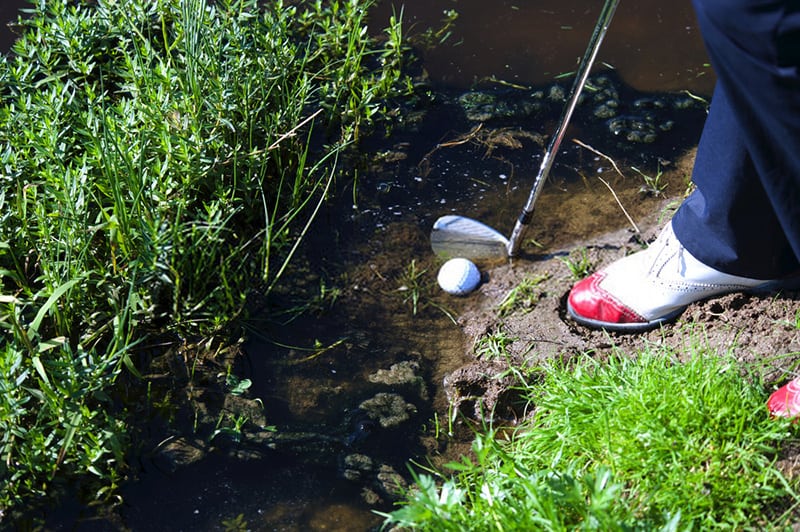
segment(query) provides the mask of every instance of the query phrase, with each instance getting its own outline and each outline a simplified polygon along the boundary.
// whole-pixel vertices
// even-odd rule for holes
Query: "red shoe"
[[[585,326],[623,332],[637,332],[652,329],[678,317],[690,303],[731,292],[759,289],[774,284],[774,281],[752,279],[725,274],[703,264],[691,255],[675,237],[670,221],[655,242],[645,250],[625,257],[575,284],[568,297],[567,308],[569,315],[576,321]]]
[[[777,417],[784,417],[791,418],[800,415],[800,378],[792,380],[771,394],[768,400],[767,405],[770,414]]]

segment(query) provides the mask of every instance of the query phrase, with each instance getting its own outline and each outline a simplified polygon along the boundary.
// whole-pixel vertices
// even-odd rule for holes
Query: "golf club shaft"
[[[584,56],[581,61],[575,80],[573,84],[569,101],[565,107],[556,132],[552,138],[545,153],[537,176],[535,180],[526,203],[516,223],[508,243],[508,255],[513,258],[518,252],[521,240],[532,216],[535,203],[552,166],[556,154],[558,150],[591,68],[618,4],[620,0],[606,0]]]

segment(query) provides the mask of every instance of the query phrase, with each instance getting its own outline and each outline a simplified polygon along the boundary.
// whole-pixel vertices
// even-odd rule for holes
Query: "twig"
[[[281,142],[287,138],[294,136],[297,130],[303,126],[322,112],[322,109],[318,109],[316,112],[306,118],[289,131],[280,136],[274,143],[267,148],[267,151],[270,151],[277,147]]]
[[[471,141],[483,127],[483,123],[480,123],[467,133],[458,137],[453,140],[437,144],[435,148],[429,154],[438,149],[444,147],[450,147],[459,145],[464,144]]]
[[[615,192],[611,186],[605,180],[598,176],[598,178],[611,192],[623,213],[626,217],[633,228],[637,234],[641,237],[641,232],[622,204],[620,200]]]
[[[572,139],[574,143],[578,144],[580,146],[585,148],[599,156],[604,158],[611,163],[613,167],[620,176],[624,178],[624,176],[612,158],[606,155],[592,147],[584,143],[577,139]]]
[[[466,143],[472,141],[483,126],[483,123],[480,123],[467,133],[460,136],[453,140],[437,144],[434,148],[424,155],[418,164],[417,167],[424,176],[427,176],[430,170],[429,161],[430,157],[441,148],[461,145]]]
[[[637,234],[641,237],[641,232],[636,224],[628,213],[614,190],[607,181],[602,178],[597,176],[600,181],[609,189],[623,213]],[[611,158],[588,145],[576,139],[572,139],[575,143],[608,160],[619,175],[624,178],[624,176],[616,164]]]

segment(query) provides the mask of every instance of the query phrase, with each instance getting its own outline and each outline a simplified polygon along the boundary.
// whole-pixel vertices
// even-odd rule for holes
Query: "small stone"
[[[392,365],[389,370],[380,369],[368,377],[369,381],[373,383],[379,383],[388,385],[407,384],[413,383],[419,379],[416,373],[419,369],[419,364],[412,361],[404,361]]]
[[[403,477],[390,466],[386,464],[382,464],[379,469],[377,480],[380,489],[389,496],[395,498],[402,495],[408,487],[407,483]]]
[[[548,99],[556,102],[560,102],[566,100],[566,95],[564,89],[559,85],[553,85],[550,89],[548,95]]]
[[[415,414],[417,410],[413,404],[408,403],[398,394],[381,392],[377,394],[372,398],[362,402],[359,406],[370,418],[377,422],[384,428],[396,427],[409,419],[411,414]]]

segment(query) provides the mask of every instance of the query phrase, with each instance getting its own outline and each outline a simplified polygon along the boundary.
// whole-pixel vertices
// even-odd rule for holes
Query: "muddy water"
[[[479,218],[508,235],[538,167],[543,147],[533,137],[552,133],[558,112],[490,119],[478,130],[479,121],[460,118],[459,96],[476,85],[500,90],[507,85],[485,82],[489,78],[531,87],[551,87],[559,73],[572,71],[582,55],[601,5],[601,1],[557,0],[487,2],[479,0],[436,0],[408,3],[402,9],[407,33],[420,48],[430,90],[438,96],[407,112],[420,114],[415,126],[364,147],[382,160],[358,174],[359,197],[323,214],[322,228],[308,238],[311,251],[299,283],[312,290],[322,284],[342,291],[308,320],[285,323],[268,315],[251,324],[251,336],[236,372],[254,383],[247,395],[263,402],[266,422],[283,431],[307,436],[273,451],[260,450],[245,456],[215,453],[192,465],[171,470],[146,457],[132,473],[136,480],[123,488],[124,503],[110,521],[78,506],[57,513],[50,518],[50,528],[104,529],[113,524],[135,530],[192,530],[233,529],[238,522],[253,530],[367,530],[382,522],[372,511],[392,508],[376,477],[379,464],[404,474],[407,460],[436,461],[462,443],[446,438],[447,403],[441,387],[443,376],[465,362],[468,345],[445,311],[455,317],[470,300],[448,298],[436,290],[434,276],[438,264],[427,246],[427,233],[435,217],[454,212]],[[677,125],[652,144],[619,145],[588,111],[576,117],[537,208],[530,236],[543,246],[522,260],[535,260],[535,253],[553,253],[571,241],[628,223],[609,192],[594,176],[602,176],[613,186],[634,218],[653,205],[637,191],[640,186],[632,164],[653,175],[697,141],[703,112],[675,113]],[[667,4],[655,0],[621,3],[598,59],[597,72],[606,72],[620,88],[621,100],[631,102],[654,93],[688,90],[706,97],[714,84],[688,0]],[[387,429],[363,424],[359,405],[381,393],[397,393],[416,408],[407,421]],[[405,362],[426,383],[421,387],[376,382],[375,376]],[[460,13],[447,39],[435,48],[424,47],[423,29],[439,27],[445,9]],[[353,454],[369,456],[376,471],[348,481],[345,462]],[[615,176],[606,160],[570,142],[573,137],[602,150],[622,163],[625,177]],[[385,0],[377,8],[373,18],[380,23],[402,8]],[[0,8],[3,20],[28,3],[5,0]],[[5,30],[0,39],[6,48],[13,34]],[[415,314],[412,295],[418,289],[421,297]],[[332,346],[322,353],[311,349],[316,345]],[[506,134],[499,137],[482,136],[485,132]]]

